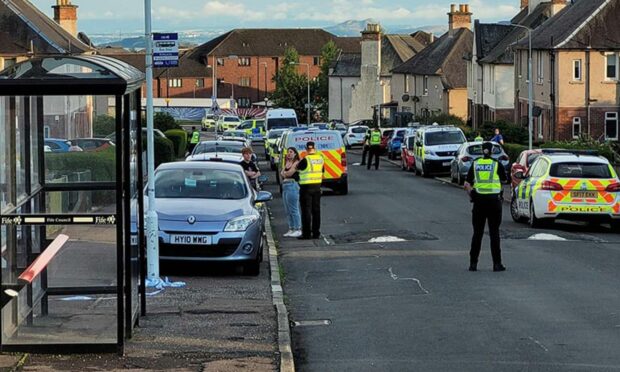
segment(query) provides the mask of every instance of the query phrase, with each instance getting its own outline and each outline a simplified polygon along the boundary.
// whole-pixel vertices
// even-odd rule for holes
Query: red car
[[[402,170],[412,171],[415,170],[415,159],[414,146],[415,136],[406,136],[404,140],[403,145],[401,149],[401,166]]]
[[[523,174],[526,174],[529,168],[537,158],[541,155],[542,151],[541,149],[534,149],[530,150],[526,150],[522,151],[517,160],[512,164],[511,169],[511,178],[512,190],[517,187],[522,180],[514,176],[518,172],[523,172]]]
[[[386,154],[387,152],[387,148],[389,139],[393,133],[395,129],[382,129],[382,135],[380,147],[381,151],[381,154]]]

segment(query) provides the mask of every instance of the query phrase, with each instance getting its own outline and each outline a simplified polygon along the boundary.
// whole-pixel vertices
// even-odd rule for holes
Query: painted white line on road
[[[323,239],[327,245],[331,245],[331,244],[327,238],[328,237],[323,236]]]
[[[564,238],[556,235],[544,233],[541,233],[530,236],[527,240],[550,241],[566,241],[568,240]]]
[[[388,270],[389,273],[392,279],[396,281],[397,280],[410,280],[415,282],[419,287],[421,291],[422,291],[426,294],[430,294],[430,292],[423,287],[419,279],[415,278],[399,278],[393,271],[391,266]]]
[[[529,339],[541,348],[546,352],[550,351],[541,343],[541,342],[537,340],[532,337],[529,337]]]
[[[392,236],[383,236],[379,237],[373,238],[368,241],[370,243],[377,243],[396,242],[403,242],[407,240],[398,237]]]
[[[327,326],[331,324],[331,320],[309,320],[305,321],[294,321],[293,324],[294,327],[307,326]]]

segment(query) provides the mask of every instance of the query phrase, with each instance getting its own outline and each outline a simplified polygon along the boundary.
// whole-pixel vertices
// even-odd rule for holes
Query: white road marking
[[[392,236],[383,236],[379,237],[373,238],[368,241],[370,243],[376,243],[395,242],[402,242],[407,240],[398,237]]]
[[[530,337],[528,338],[532,341],[546,352],[550,351],[541,343],[541,342],[537,340],[532,337]]]
[[[327,245],[331,245],[331,244],[327,238],[328,237],[323,236],[323,239]]]
[[[421,291],[422,291],[426,294],[430,294],[430,292],[423,287],[419,279],[415,278],[399,278],[393,271],[391,266],[388,270],[389,273],[392,279],[396,281],[397,280],[410,280],[415,282],[419,287]]]
[[[561,237],[556,235],[543,233],[538,233],[540,234],[536,234],[529,237],[528,240],[553,241],[567,241],[567,239]]]
[[[351,165],[355,166],[359,166],[362,164],[360,163],[354,163]]]
[[[331,320],[309,320],[305,321],[294,321],[293,324],[295,327],[304,326],[326,326],[331,324]]]

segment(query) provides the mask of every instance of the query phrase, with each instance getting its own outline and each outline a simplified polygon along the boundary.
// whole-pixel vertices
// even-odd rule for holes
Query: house
[[[410,112],[415,116],[427,117],[441,113],[454,115],[463,119],[467,120],[467,66],[463,58],[472,53],[473,35],[471,29],[471,13],[468,4],[462,4],[457,8],[453,3],[448,14],[449,20],[449,30],[418,54],[392,70],[393,75],[392,96],[397,98],[399,110],[405,112]]]
[[[65,54],[72,55],[94,53],[93,48],[82,41],[77,32],[77,6],[72,4],[70,0],[57,0],[54,9],[54,20],[49,18],[29,1],[25,0],[2,0],[0,4],[0,70],[33,57],[38,56]],[[67,96],[69,97],[45,97],[43,102],[44,106],[43,129],[45,137],[72,138],[92,136],[93,101],[91,97]]]
[[[475,21],[474,26],[474,45],[471,56],[468,60],[468,117],[471,121],[473,128],[477,128],[485,122],[501,120],[514,123],[515,93],[515,73],[513,44],[526,38],[528,33],[527,28],[535,29],[560,10],[560,4],[550,1],[533,1],[521,0],[521,11],[510,21],[511,25],[499,24],[486,24]]]
[[[347,52],[343,50],[330,68],[329,85],[329,119],[350,122],[357,120],[372,118],[378,105],[388,106],[392,99],[389,95],[392,77],[392,69],[418,53],[431,43],[433,38],[432,34],[420,31],[410,35],[382,34],[380,24],[368,24],[366,29],[362,31],[361,46],[356,52]]]
[[[568,140],[586,135],[598,140],[618,141],[620,102],[620,22],[620,0],[581,0],[564,4],[559,1],[552,1],[553,5],[564,6],[555,16],[544,23],[532,33],[533,66],[532,71],[534,86],[534,138],[540,141],[555,140]],[[515,65],[518,71],[515,88],[518,101],[516,116],[521,123],[527,122],[528,108],[528,93],[527,75],[528,45],[527,38],[516,45]]]

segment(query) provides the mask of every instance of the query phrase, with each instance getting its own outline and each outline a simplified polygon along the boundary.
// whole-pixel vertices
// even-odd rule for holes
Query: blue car
[[[45,146],[49,146],[51,152],[68,152],[70,147],[71,147],[71,143],[67,140],[65,139],[49,138],[45,138],[44,143]]]
[[[243,265],[245,275],[259,275],[263,252],[263,239],[265,211],[261,204],[272,199],[272,194],[262,191],[256,192],[250,185],[240,165],[221,162],[194,162],[166,163],[157,168],[155,179],[156,210],[159,220],[159,239],[160,261],[234,262]]]
[[[396,159],[401,156],[402,148],[402,143],[404,142],[404,138],[407,131],[408,130],[403,128],[401,129],[395,129],[388,140],[387,145],[388,159]]]

